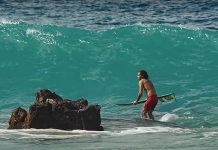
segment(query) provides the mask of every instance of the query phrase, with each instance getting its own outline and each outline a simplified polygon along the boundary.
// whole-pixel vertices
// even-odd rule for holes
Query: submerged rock
[[[101,120],[100,111],[101,107],[98,105],[88,105],[88,101],[84,99],[72,100],[64,99],[58,95],[46,89],[42,90],[36,91],[36,97],[35,104],[31,105],[28,112],[20,107],[14,110],[9,121],[9,125],[8,129],[24,129],[31,128],[42,129],[51,128],[67,130],[81,129],[86,130],[97,130],[95,131],[103,130],[103,127],[101,125]]]

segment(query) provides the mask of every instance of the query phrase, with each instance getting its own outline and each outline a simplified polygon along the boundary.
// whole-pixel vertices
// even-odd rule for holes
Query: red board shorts
[[[146,102],[145,102],[143,107],[144,109],[144,111],[149,111],[147,112],[152,111],[153,111],[158,102],[158,98],[157,95],[150,95],[152,96],[148,96]]]

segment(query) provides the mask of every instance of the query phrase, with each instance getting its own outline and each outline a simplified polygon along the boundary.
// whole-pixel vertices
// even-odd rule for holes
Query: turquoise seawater
[[[163,25],[159,24],[141,25],[132,25],[102,30],[92,30],[82,28],[48,25],[40,25],[18,22],[1,22],[0,27],[0,125],[0,141],[2,149],[7,150],[17,148],[38,150],[43,149],[139,149],[216,149],[218,145],[218,122],[217,118],[218,112],[218,77],[218,31],[210,30],[203,28],[188,28],[177,25]],[[101,104],[102,125],[106,128],[104,132],[77,131],[64,131],[52,129],[42,130],[31,129],[27,130],[7,130],[9,118],[12,110],[20,106],[26,109],[32,104],[35,98],[34,94],[37,90],[47,88],[65,98],[73,99],[86,98],[90,104]],[[157,123],[151,123],[140,121],[141,105],[133,106],[117,106],[116,103],[128,103],[136,98],[138,90],[137,72],[142,69],[146,69],[156,88],[158,96],[172,92],[176,94],[177,101],[158,104],[154,113]],[[147,96],[143,95],[143,100]]]

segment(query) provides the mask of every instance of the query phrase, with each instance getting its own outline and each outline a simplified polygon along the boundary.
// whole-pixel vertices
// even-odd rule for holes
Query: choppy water
[[[130,25],[137,24],[145,24],[156,23],[176,25],[180,24],[195,28],[196,26],[201,27],[205,27],[213,29],[217,29],[218,23],[217,11],[218,11],[218,0],[146,0],[118,0],[120,1],[112,0],[72,0],[74,1],[66,0],[52,0],[54,1],[46,0],[28,0],[30,1],[10,0],[12,1],[0,0],[0,14],[2,14],[2,18],[19,21],[23,21],[31,23],[48,24],[54,24],[64,26],[72,26],[81,28],[102,29],[120,26]]]
[[[218,111],[217,97],[218,89],[218,61],[217,2],[215,1],[136,1],[106,1],[31,1],[27,2],[21,1],[0,1],[0,94],[0,145],[5,150],[14,148],[33,149],[133,149],[216,149],[218,138],[218,123],[217,119]],[[75,131],[64,131],[52,129],[42,130],[31,129],[27,130],[7,130],[11,110],[19,106],[27,109],[34,99],[34,92],[42,88],[48,88],[65,98],[74,99],[82,97],[88,99],[90,104],[101,104],[102,125],[107,129],[103,132]],[[145,122],[140,119],[141,106],[120,107],[114,104],[119,103],[128,103],[137,97],[138,83],[136,73],[142,68],[147,70],[154,84],[159,95],[176,92],[177,102],[158,104],[154,115],[159,122]]]

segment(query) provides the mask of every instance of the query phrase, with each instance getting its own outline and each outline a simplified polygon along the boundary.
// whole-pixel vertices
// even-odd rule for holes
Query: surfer
[[[149,80],[147,72],[144,70],[140,70],[137,75],[137,76],[139,80],[139,90],[137,99],[132,102],[133,105],[137,104],[140,100],[142,96],[144,90],[147,96],[147,99],[143,106],[142,111],[142,118],[150,119],[154,120],[154,117],[152,113],[156,105],[157,105],[158,99],[154,86],[150,80]]]

